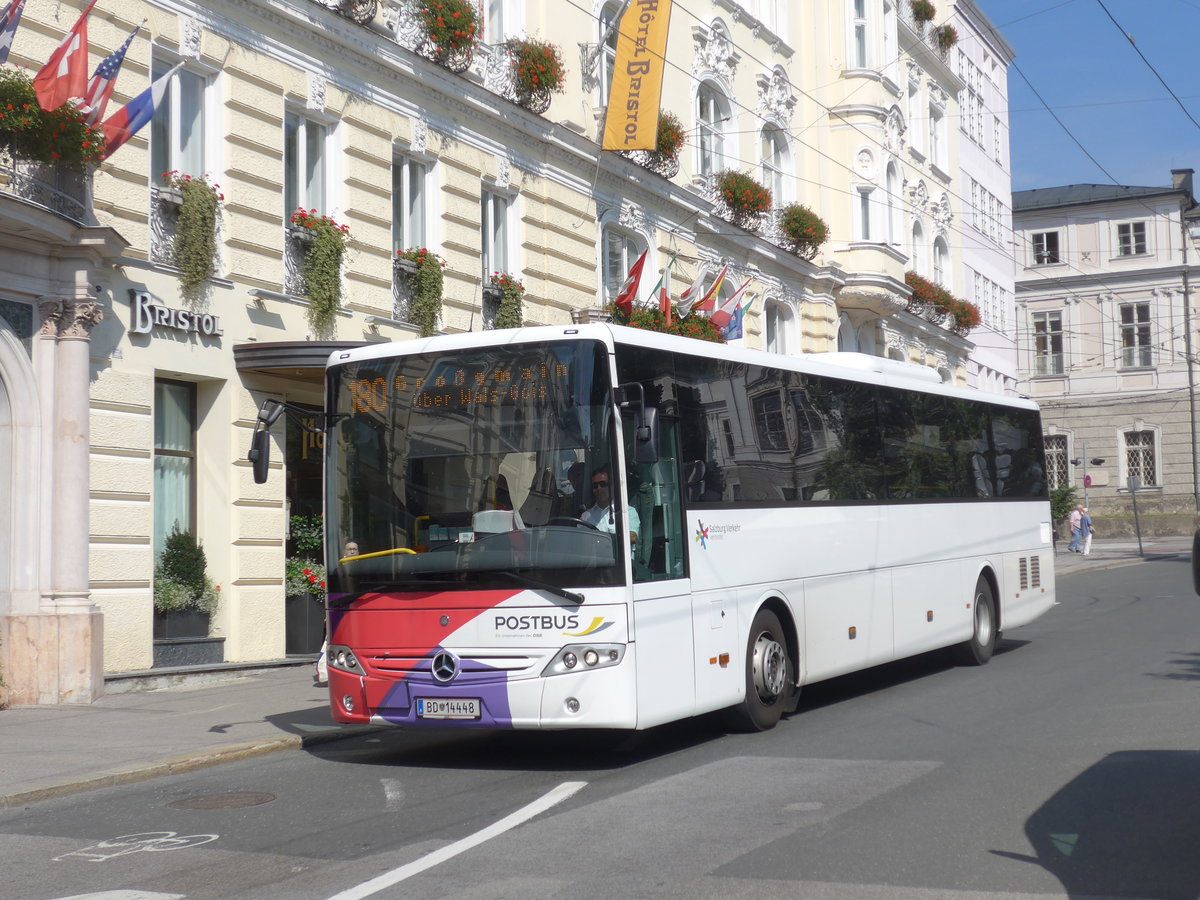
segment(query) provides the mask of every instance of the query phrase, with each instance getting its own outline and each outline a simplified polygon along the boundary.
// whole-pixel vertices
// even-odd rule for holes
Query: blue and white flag
[[[0,14],[0,63],[4,63],[8,57],[26,0],[12,0]]]

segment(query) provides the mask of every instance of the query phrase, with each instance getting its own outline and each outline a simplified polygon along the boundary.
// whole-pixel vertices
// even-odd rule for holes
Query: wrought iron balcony
[[[90,173],[70,170],[66,168],[15,159],[7,149],[0,148],[0,192],[35,204],[81,225],[95,225],[91,199],[92,178]]]

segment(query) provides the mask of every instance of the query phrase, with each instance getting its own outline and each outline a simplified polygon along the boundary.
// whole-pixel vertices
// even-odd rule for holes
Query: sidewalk
[[[175,676],[176,686],[158,690],[109,693],[90,705],[23,707],[0,711],[0,808],[21,806],[39,800],[186,771],[281,750],[303,747],[375,729],[369,726],[340,726],[330,719],[327,688],[314,686],[312,663],[279,667],[208,671],[201,676]]]
[[[371,726],[341,726],[331,722],[326,688],[314,686],[312,663],[260,668],[231,668],[157,676],[160,690],[128,691],[132,679],[113,677],[106,695],[91,705],[16,708],[0,712],[0,808],[21,806],[44,799],[186,771],[281,750],[298,748],[374,730]],[[1158,560],[1189,560],[1192,540],[1181,538],[1144,539],[1141,554],[1136,540],[1095,541],[1089,557],[1069,552],[1061,541],[1054,561],[1058,576]],[[1190,592],[1191,569],[1180,570]]]

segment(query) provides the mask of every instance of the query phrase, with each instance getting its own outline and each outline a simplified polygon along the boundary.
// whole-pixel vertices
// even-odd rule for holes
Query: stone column
[[[90,600],[89,569],[90,521],[90,336],[92,328],[104,318],[102,306],[90,298],[65,302],[59,329],[56,366],[54,437],[55,446],[54,489],[54,600],[58,621],[58,653],[59,667],[58,702],[91,702],[104,693],[102,613]]]

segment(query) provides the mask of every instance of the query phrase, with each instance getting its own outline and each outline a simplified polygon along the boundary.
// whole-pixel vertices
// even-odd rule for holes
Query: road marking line
[[[534,817],[571,797],[588,784],[580,781],[562,783],[542,797],[476,833],[432,852],[414,861],[333,896],[328,900],[360,900],[442,863],[499,835]]]

